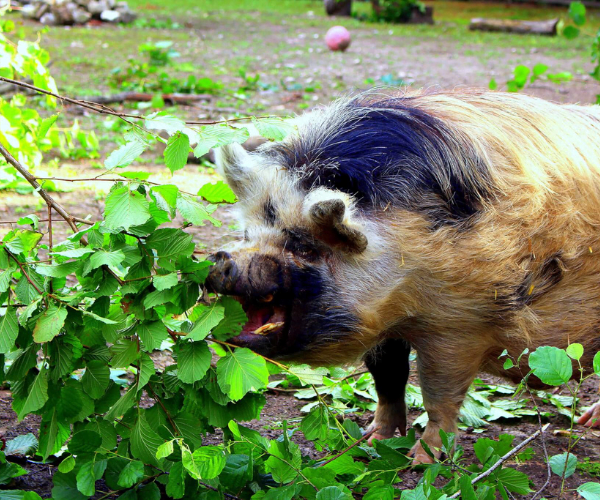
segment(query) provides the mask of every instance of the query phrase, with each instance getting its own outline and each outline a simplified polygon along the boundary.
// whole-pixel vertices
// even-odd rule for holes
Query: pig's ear
[[[367,248],[368,242],[367,238],[363,233],[356,229],[351,227],[345,219],[347,208],[346,204],[341,198],[335,198],[324,200],[316,201],[307,207],[307,215],[313,227],[313,232],[315,237],[332,248],[338,249],[344,252],[355,254],[361,253]]]
[[[251,185],[256,175],[252,169],[252,161],[251,157],[245,149],[239,144],[234,143],[215,149],[215,156],[216,164],[218,169],[234,192],[239,199],[243,199],[247,193],[251,191]]]

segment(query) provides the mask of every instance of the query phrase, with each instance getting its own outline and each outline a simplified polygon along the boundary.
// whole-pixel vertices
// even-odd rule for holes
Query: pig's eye
[[[285,230],[284,233],[286,236],[285,245],[285,249],[297,256],[310,261],[316,260],[320,257],[320,253],[312,236],[304,231],[294,230]]]

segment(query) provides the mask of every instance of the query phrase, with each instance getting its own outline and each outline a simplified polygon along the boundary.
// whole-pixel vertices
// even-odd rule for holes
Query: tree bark
[[[556,29],[559,19],[553,19],[546,21],[526,21],[503,19],[495,19],[475,18],[470,21],[469,29],[492,32],[505,32],[523,34],[533,34],[553,36],[556,35]]]

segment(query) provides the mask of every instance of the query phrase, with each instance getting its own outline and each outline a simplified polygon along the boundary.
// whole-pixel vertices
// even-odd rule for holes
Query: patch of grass
[[[579,462],[577,465],[577,470],[581,472],[585,473],[591,476],[600,478],[600,462],[592,462],[589,457],[585,457],[583,462]]]

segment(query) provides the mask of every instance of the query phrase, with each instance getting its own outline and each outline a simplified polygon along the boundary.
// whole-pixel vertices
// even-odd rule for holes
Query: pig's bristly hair
[[[311,114],[307,120],[299,122],[299,131],[288,140],[268,149],[268,154],[299,180],[302,188],[309,191],[317,187],[339,190],[353,196],[359,209],[383,209],[390,206],[427,213],[434,226],[463,222],[481,210],[483,201],[491,197],[491,180],[487,164],[460,134],[426,111],[412,106],[410,98],[394,97],[365,92],[349,99],[342,99],[329,107]]]

